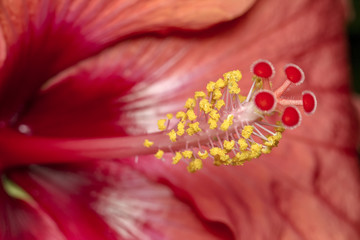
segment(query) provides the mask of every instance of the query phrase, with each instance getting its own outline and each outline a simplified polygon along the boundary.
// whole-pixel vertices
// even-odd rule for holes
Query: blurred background
[[[354,91],[360,94],[360,0],[352,0],[353,2],[354,12],[353,17],[350,22],[348,28],[348,33],[350,46],[349,47],[350,55],[352,66],[352,77],[353,87]]]

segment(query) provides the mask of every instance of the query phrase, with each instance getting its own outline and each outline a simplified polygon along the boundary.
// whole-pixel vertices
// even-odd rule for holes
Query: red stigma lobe
[[[251,69],[252,72],[257,76],[263,78],[269,78],[273,76],[274,72],[273,67],[270,62],[269,62],[265,60],[258,60],[258,61],[254,63]]]
[[[274,110],[273,109],[275,106],[275,99],[274,94],[268,91],[259,91],[256,95],[254,100],[255,104],[259,110],[267,112],[266,111]]]
[[[288,80],[295,84],[301,84],[304,80],[304,74],[303,72],[297,65],[293,64],[288,64],[285,68],[285,73],[286,75]]]
[[[300,124],[301,118],[300,114],[296,107],[290,106],[289,106],[285,108],[285,109],[282,116],[282,122],[286,127],[290,128],[294,128],[298,126]]]
[[[302,93],[304,94],[303,95],[302,98],[304,111],[308,114],[311,114],[315,112],[316,106],[317,104],[315,95],[312,92],[306,91]]]

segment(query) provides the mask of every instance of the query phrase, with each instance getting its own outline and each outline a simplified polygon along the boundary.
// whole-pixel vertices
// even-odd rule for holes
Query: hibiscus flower
[[[342,1],[238,1],[205,0],[201,1],[102,1],[40,1],[1,1],[0,6],[0,125],[0,169],[2,180],[0,187],[0,239],[220,239],[355,239],[360,236],[359,175],[356,153],[356,140],[359,130],[349,92],[343,25],[346,18],[346,8]],[[143,150],[131,147],[131,143],[144,142],[143,133],[156,132],[156,121],[166,113],[180,110],[187,98],[229,70],[238,69],[243,71],[242,89],[250,89],[252,75],[246,70],[253,61],[260,58],[270,59],[278,70],[290,61],[302,66],[307,78],[302,87],[315,91],[320,103],[316,114],[309,118],[304,118],[300,127],[284,134],[284,139],[272,153],[239,167],[206,165],[195,174],[189,174],[183,165],[172,166],[170,153],[163,162],[151,156],[137,156]],[[274,81],[274,86],[281,77],[280,70]],[[298,90],[288,91],[289,97]]]

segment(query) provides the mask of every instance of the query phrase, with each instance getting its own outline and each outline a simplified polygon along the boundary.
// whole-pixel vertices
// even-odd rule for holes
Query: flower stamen
[[[207,92],[199,91],[195,93],[193,98],[189,98],[185,104],[185,111],[180,111],[175,114],[178,122],[172,129],[168,129],[170,119],[172,119],[172,115],[167,115],[167,119],[161,119],[158,123],[159,129],[168,136],[168,143],[175,152],[173,159],[174,165],[182,159],[187,160],[189,172],[194,172],[202,168],[203,162],[212,158],[215,165],[241,165],[245,162],[271,152],[272,148],[277,146],[282,137],[282,133],[286,128],[293,129],[301,124],[301,112],[294,106],[302,106],[305,113],[309,114],[314,113],[317,104],[315,95],[309,91],[304,91],[301,99],[296,100],[282,98],[283,94],[291,84],[298,85],[305,81],[304,72],[295,64],[287,64],[284,70],[287,78],[279,88],[273,91],[270,79],[274,76],[275,70],[271,63],[266,60],[258,60],[251,66],[251,71],[254,75],[252,87],[246,96],[241,95],[238,83],[242,77],[239,70],[227,72],[215,82],[210,81],[206,87]],[[153,139],[158,152],[154,155],[159,159],[163,158],[164,141],[161,141],[156,145],[156,139]],[[144,145],[149,146],[149,140],[145,140]]]

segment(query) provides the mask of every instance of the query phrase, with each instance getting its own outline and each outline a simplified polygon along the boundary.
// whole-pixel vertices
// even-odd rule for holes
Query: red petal
[[[73,64],[98,53],[105,48],[114,44],[119,40],[147,32],[162,32],[177,28],[195,30],[205,28],[217,23],[230,20],[244,13],[252,5],[255,0],[249,1],[231,1],[209,0],[197,1],[194,6],[194,1],[164,1],[152,0],[145,3],[141,1],[132,2],[115,0],[107,2],[82,0],[70,1],[35,1],[30,0],[21,2],[3,1],[0,15],[1,35],[0,42],[1,52],[6,56],[0,56],[0,67],[3,62],[0,72],[0,102],[7,102],[6,108],[0,106],[0,119],[7,121],[15,117],[19,111],[26,111],[27,106],[23,104],[32,98],[43,84],[55,75]]]
[[[7,195],[0,184],[0,240],[42,240],[46,239],[61,240],[65,240],[65,238],[59,230],[55,223],[50,219],[48,215],[41,210],[41,208],[34,203],[28,203],[21,200],[12,198]]]
[[[302,87],[315,90],[319,103],[318,110],[312,118],[305,118],[301,127],[286,135],[282,144],[266,159],[259,159],[242,168],[217,168],[210,166],[195,175],[189,175],[184,168],[165,165],[158,161],[147,160],[137,165],[160,181],[165,179],[178,196],[184,198],[207,219],[224,223],[234,232],[236,239],[244,238],[277,239],[281,237],[288,239],[322,238],[327,239],[335,238],[356,239],[360,237],[359,228],[359,177],[354,139],[358,138],[359,128],[348,93],[347,68],[344,37],[342,31],[344,15],[340,12],[341,6],[337,1],[301,1],[288,3],[273,0],[260,2],[244,17],[226,26],[225,29],[215,28],[203,33],[190,36],[173,36],[165,39],[157,38],[136,40],[141,43],[150,42],[159,57],[159,64],[152,65],[145,61],[141,74],[153,74],[138,92],[134,91],[131,96],[139,97],[137,102],[130,98],[123,102],[128,108],[122,109],[143,116],[128,118],[139,120],[136,124],[145,128],[157,113],[171,109],[177,110],[176,106],[194,89],[198,89],[205,84],[197,79],[205,81],[212,80],[227,70],[234,68],[246,69],[251,59],[262,57],[272,60],[277,68],[282,66],[287,62],[296,62],[303,68],[307,76],[307,80]],[[161,45],[166,48],[177,44],[180,46],[170,49],[179,53],[178,58],[168,57],[161,61]],[[171,58],[174,68],[163,73],[154,71]],[[284,9],[283,14],[273,15],[280,5]],[[37,131],[42,134],[46,133],[39,124]],[[39,112],[46,113],[46,107],[39,107]],[[77,103],[87,102],[82,98],[76,98]],[[244,79],[250,79],[250,74],[244,72]],[[251,83],[242,82],[242,90]],[[144,58],[152,60],[153,53]],[[32,120],[30,126],[36,126],[36,121]],[[124,125],[124,129],[129,130],[130,126]],[[70,135],[73,127],[65,134]],[[55,131],[54,135],[61,133]]]
[[[27,172],[17,172],[10,175],[18,183],[31,194],[34,198],[55,221],[67,239],[111,239],[115,235],[121,239],[216,239],[221,236],[228,239],[232,233],[220,223],[206,221],[199,216],[185,203],[175,197],[169,188],[161,184],[153,182],[140,173],[136,172],[128,166],[109,161],[101,164],[58,167],[54,168],[37,167],[29,168]],[[104,223],[109,224],[106,228]]]

